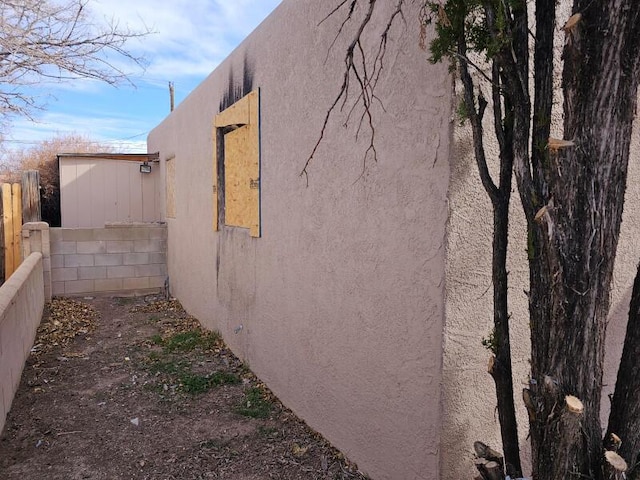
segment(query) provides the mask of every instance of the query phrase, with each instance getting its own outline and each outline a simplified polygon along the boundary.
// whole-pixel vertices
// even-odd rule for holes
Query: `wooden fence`
[[[22,189],[20,183],[9,184],[8,182],[1,185],[2,205],[3,246],[4,260],[4,279],[8,279],[21,263],[21,247],[22,209]]]
[[[23,223],[41,221],[41,215],[39,185],[39,171],[25,171],[22,175],[22,183],[3,183],[0,187],[0,213],[2,220],[0,224],[0,285],[10,276],[22,262],[21,241],[21,232]]]

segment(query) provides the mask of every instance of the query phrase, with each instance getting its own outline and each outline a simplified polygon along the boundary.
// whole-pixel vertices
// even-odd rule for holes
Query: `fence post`
[[[1,188],[2,200],[2,214],[4,239],[3,247],[5,259],[5,280],[10,276],[14,269],[13,246],[13,233],[12,210],[11,185],[7,183],[3,183]]]
[[[13,272],[18,268],[22,261],[21,250],[22,211],[22,199],[21,184],[17,183],[13,183],[11,188],[12,198],[13,246],[13,255],[14,263]]]
[[[33,222],[38,222],[42,220],[41,214],[40,191],[40,175],[38,170],[29,170],[22,173],[22,223]]]
[[[45,295],[45,301],[49,302],[52,298],[51,260],[49,226],[46,222],[26,222],[22,227],[22,256],[24,260],[32,253],[41,251],[42,255]]]

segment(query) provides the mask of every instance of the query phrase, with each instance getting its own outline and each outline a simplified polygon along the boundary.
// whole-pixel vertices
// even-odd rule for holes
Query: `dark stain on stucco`
[[[219,111],[222,111],[229,107],[249,93],[253,90],[254,80],[254,72],[253,67],[245,56],[243,60],[243,70],[240,78],[236,78],[233,69],[230,69],[227,87],[219,106]]]

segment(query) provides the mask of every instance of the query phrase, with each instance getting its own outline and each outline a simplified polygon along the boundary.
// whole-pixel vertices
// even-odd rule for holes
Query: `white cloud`
[[[168,105],[167,81],[175,82],[177,99],[183,96],[203,79],[279,4],[281,0],[93,0],[88,4],[97,22],[116,22],[120,28],[140,31],[148,29],[156,32],[139,39],[132,39],[125,48],[134,54],[147,58],[148,64],[145,74],[122,58],[114,57],[109,59],[117,68],[130,74],[144,100],[137,102],[131,100],[132,91],[126,88],[119,90],[93,80],[75,80],[56,83],[41,83],[30,90],[46,103],[44,112],[34,112],[37,122],[22,118],[13,118],[3,146],[13,149],[25,146],[66,133],[77,133],[114,146],[122,151],[146,151],[146,134],[159,122],[157,107],[152,115],[149,106],[152,101],[156,107],[166,100]],[[113,112],[104,111],[105,103]]]
[[[145,76],[153,80],[164,80],[190,76],[207,76],[221,61],[281,0],[190,0],[138,0],[134,2],[130,0],[95,0],[91,5],[95,15],[107,21],[116,19],[121,27],[139,31],[149,29],[155,32],[139,40],[132,41],[128,46],[135,53],[145,56],[150,63]]]
[[[116,115],[98,117],[79,114],[68,114],[56,112],[46,112],[35,122],[24,119],[17,119],[13,124],[11,130],[3,142],[9,150],[19,148],[31,146],[41,141],[67,134],[79,134],[103,144],[112,146],[121,151],[127,151],[146,152],[146,144],[147,126],[144,121]]]

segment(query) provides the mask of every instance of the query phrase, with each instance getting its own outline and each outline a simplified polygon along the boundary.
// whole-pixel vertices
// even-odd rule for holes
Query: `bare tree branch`
[[[67,0],[60,2],[49,0],[25,0],[15,1],[3,0],[0,4],[0,119],[13,114],[25,115],[42,106],[36,96],[25,88],[41,84],[43,79],[57,81],[84,78],[98,80],[112,85],[128,80],[124,65],[128,64],[143,68],[143,59],[135,56],[125,48],[127,41],[148,35],[149,31],[137,32],[126,29],[120,29],[118,24],[112,21],[103,25],[96,24],[87,7],[87,0]]]
[[[342,0],[320,23],[335,14],[348,4],[348,11],[339,28],[336,36],[331,44],[330,49],[334,46],[336,41],[343,33],[345,25],[352,20],[358,5],[362,3],[368,3],[363,17],[357,27],[344,57],[345,69],[342,84],[333,102],[326,113],[318,139],[304,165],[300,175],[305,177],[308,182],[308,168],[324,138],[329,121],[336,109],[343,110],[348,102],[352,77],[356,80],[358,94],[352,106],[348,112],[345,125],[350,121],[351,115],[358,105],[363,109],[356,132],[356,139],[360,134],[362,125],[366,124],[370,133],[369,142],[364,154],[363,171],[369,154],[377,161],[377,152],[375,144],[375,137],[376,131],[372,111],[373,102],[377,101],[384,107],[375,93],[376,87],[383,69],[389,33],[393,25],[398,18],[404,20],[402,9],[405,0],[398,0],[381,34],[377,50],[372,62],[368,64],[361,42],[364,32],[370,24],[372,16],[377,4],[377,0]]]

